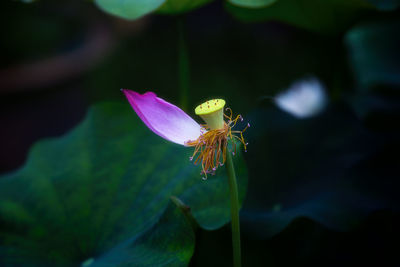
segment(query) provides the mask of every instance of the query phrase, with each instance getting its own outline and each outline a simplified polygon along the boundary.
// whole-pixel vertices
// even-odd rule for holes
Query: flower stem
[[[185,17],[181,16],[177,18],[177,24],[179,37],[178,50],[178,73],[180,93],[180,106],[183,110],[187,110],[188,106],[189,83],[190,81],[189,58],[188,53],[185,36],[184,22],[184,18]]]
[[[233,162],[231,154],[228,151],[226,158],[226,168],[228,177],[230,193],[231,209],[231,215],[232,235],[233,253],[233,257],[234,267],[241,267],[241,250],[240,233],[239,210],[238,190],[237,185],[236,176]]]

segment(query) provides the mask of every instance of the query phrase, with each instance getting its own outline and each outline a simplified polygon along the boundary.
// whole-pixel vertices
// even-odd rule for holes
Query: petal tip
[[[181,145],[184,145],[184,141],[197,139],[200,134],[200,125],[196,122],[188,115],[178,107],[158,97],[154,92],[148,91],[142,94],[128,89],[124,89],[123,92],[127,98],[132,107],[140,118],[146,125],[152,131],[163,138]]]
[[[121,88],[121,91],[125,93],[127,96],[128,94],[137,98],[141,97],[142,98],[146,96],[157,97],[157,96],[154,92],[148,91],[142,94],[139,93],[135,91],[127,89]]]

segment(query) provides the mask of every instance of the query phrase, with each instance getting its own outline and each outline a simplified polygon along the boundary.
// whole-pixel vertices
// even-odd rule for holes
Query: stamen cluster
[[[223,128],[210,130],[207,124],[202,125],[205,130],[196,141],[189,141],[184,144],[187,146],[191,146],[195,147],[193,155],[190,157],[190,161],[194,160],[194,164],[201,162],[202,166],[201,174],[204,174],[206,179],[208,174],[214,175],[218,167],[225,164],[228,142],[230,138],[232,146],[232,151],[227,151],[235,155],[236,153],[236,146],[235,139],[240,141],[243,145],[246,152],[248,143],[245,142],[243,134],[250,125],[249,122],[247,125],[242,131],[232,130],[239,120],[244,121],[241,115],[236,116],[234,120],[231,108],[226,108],[225,110],[230,112],[229,116],[224,113],[224,117],[228,120],[224,122]]]

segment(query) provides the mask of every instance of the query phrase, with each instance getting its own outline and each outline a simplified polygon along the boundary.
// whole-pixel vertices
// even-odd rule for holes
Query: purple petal
[[[157,97],[155,93],[151,92],[147,92],[142,95],[136,92],[126,89],[122,89],[129,102],[142,121],[156,134],[172,142],[179,144],[184,145],[186,141],[195,140],[201,135],[201,126],[182,110],[174,105],[162,99]]]

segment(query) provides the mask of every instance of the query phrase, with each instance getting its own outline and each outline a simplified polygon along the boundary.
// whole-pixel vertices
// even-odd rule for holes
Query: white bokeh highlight
[[[298,118],[308,118],[316,115],[322,111],[326,105],[327,101],[327,97],[326,92],[324,87],[318,79],[313,77],[294,82],[287,90],[277,95],[274,99],[275,104],[280,108],[285,111]]]

